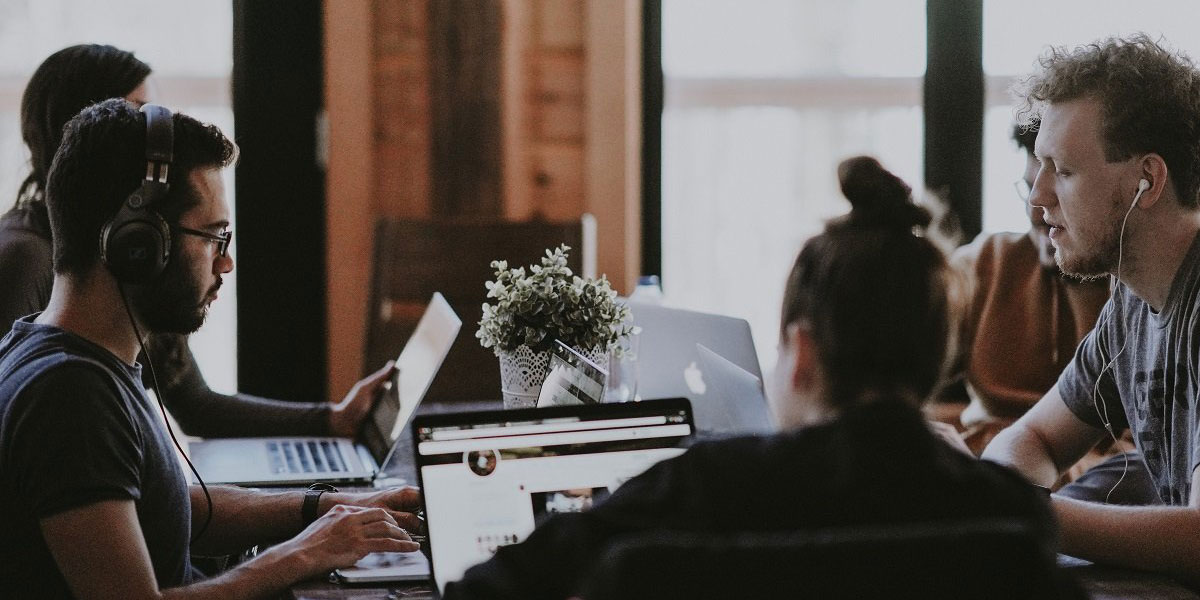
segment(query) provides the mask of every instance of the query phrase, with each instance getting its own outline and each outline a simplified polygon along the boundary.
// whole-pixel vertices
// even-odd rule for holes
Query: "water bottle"
[[[663,304],[663,295],[659,277],[656,275],[644,275],[639,277],[637,284],[633,291],[628,298],[629,302],[634,303],[641,303],[659,305]]]
[[[637,364],[638,334],[632,333],[620,343],[622,355],[618,357],[615,351],[610,355],[609,364],[609,376],[605,393],[605,402],[624,402],[637,400],[638,368]]]
[[[610,402],[637,401],[638,373],[637,354],[639,350],[639,337],[637,333],[631,333],[621,344],[622,356],[618,357],[615,352],[610,358],[608,386],[605,393],[605,401]],[[655,275],[640,276],[637,285],[627,299],[630,304],[647,304],[658,305],[662,304],[663,298],[659,277]]]

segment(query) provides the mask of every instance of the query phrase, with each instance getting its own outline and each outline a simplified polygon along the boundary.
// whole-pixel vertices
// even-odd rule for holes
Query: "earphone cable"
[[[1114,447],[1118,447],[1119,441],[1114,431],[1108,410],[1108,405],[1100,391],[1100,385],[1105,373],[1115,366],[1115,363],[1125,350],[1128,342],[1128,336],[1126,335],[1118,351],[1104,366],[1095,381],[1093,388],[1093,399],[1094,407],[1103,426],[1113,440]],[[1123,260],[1123,242],[1127,221],[1141,196],[1143,189],[1140,188],[1122,221],[1118,242],[1118,260],[1116,272],[1116,280],[1113,284],[1110,299],[1112,307],[1105,324],[1106,330],[1116,311],[1117,286],[1120,281],[1121,268]],[[1106,495],[1105,503],[1109,503],[1112,494],[1123,481],[1127,475],[1129,463],[1128,453],[1124,453],[1124,465],[1121,476],[1110,489]],[[1101,329],[1097,329],[1097,335],[1100,335]]]
[[[209,491],[203,479],[182,447],[173,430],[163,404],[161,388],[158,381],[152,358],[147,350],[140,330],[133,315],[125,292],[124,285],[117,283],[124,307],[138,341],[139,345],[150,371],[159,408],[171,439],[180,454],[196,478],[205,496],[207,504],[207,512],[205,521],[189,542],[193,544],[203,536],[212,521],[213,513],[213,502]]]

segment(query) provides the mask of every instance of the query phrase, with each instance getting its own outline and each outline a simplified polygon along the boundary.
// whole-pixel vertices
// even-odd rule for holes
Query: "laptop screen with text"
[[[581,512],[607,497],[620,485],[660,461],[682,454],[684,441],[693,431],[690,407],[685,398],[644,402],[421,416],[413,424],[417,463],[425,507],[434,577],[440,590],[449,582],[460,579],[467,569],[490,558],[497,548],[524,540],[542,520],[560,512]]]

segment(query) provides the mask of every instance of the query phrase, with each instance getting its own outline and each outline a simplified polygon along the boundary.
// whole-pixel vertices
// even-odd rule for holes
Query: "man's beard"
[[[150,332],[159,333],[174,333],[187,335],[196,331],[204,324],[208,310],[208,299],[221,285],[220,279],[206,292],[202,293],[197,282],[180,266],[182,261],[171,260],[161,276],[151,283],[136,289],[133,294],[133,302],[135,309]]]
[[[1095,243],[1091,248],[1083,247],[1082,252],[1076,252],[1071,256],[1067,257],[1062,248],[1055,248],[1055,259],[1060,269],[1064,274],[1084,281],[1100,279],[1106,277],[1118,267],[1118,263],[1121,258],[1120,251],[1122,222],[1121,215],[1115,214],[1105,221],[1110,224],[1108,229]],[[1076,245],[1080,244],[1081,240],[1075,239]]]

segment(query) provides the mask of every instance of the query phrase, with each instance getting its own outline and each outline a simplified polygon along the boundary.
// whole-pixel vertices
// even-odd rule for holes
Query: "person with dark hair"
[[[1014,466],[1036,484],[1048,485],[1099,441],[1116,437],[1129,428],[1161,501],[1168,506],[1125,507],[1054,496],[1052,503],[1063,531],[1063,552],[1094,561],[1168,573],[1193,581],[1200,580],[1200,474],[1200,413],[1197,407],[1200,372],[1200,198],[1200,71],[1192,61],[1140,33],[1125,39],[1110,38],[1072,49],[1054,48],[1041,57],[1041,70],[1028,80],[1022,117],[1040,122],[1035,153],[1040,164],[1029,203],[1043,212],[1061,271],[1081,278],[1114,277],[1114,287],[1094,330],[1085,337],[1053,387],[1022,418],[996,436],[982,457]]]
[[[236,148],[217,128],[155,106],[142,111],[119,97],[88,107],[68,123],[47,178],[44,196],[54,237],[54,285],[46,311],[19,319],[0,343],[0,503],[0,529],[6,533],[0,548],[0,574],[6,590],[26,597],[199,598],[241,598],[277,596],[291,583],[351,565],[371,551],[416,551],[403,526],[415,527],[418,495],[412,487],[367,494],[296,492],[267,493],[232,487],[189,486],[168,431],[142,385],[141,368],[137,361],[144,332],[189,334],[200,326],[234,260],[228,251],[228,210],[220,171],[234,160]],[[167,258],[160,274],[134,279],[122,263],[159,252],[119,252],[119,248],[145,248],[140,241],[125,247],[109,226],[137,205],[126,197],[150,193],[142,180],[149,171],[165,178],[166,189],[149,199],[151,213],[133,213],[143,223],[162,223]],[[189,554],[218,555],[288,539],[221,576],[197,584]],[[173,137],[169,170],[147,152],[151,137],[150,118],[170,119]]]
[[[66,122],[90,104],[110,98],[123,98],[139,106],[151,100],[150,67],[131,53],[108,45],[84,44],[61,49],[42,62],[27,84],[21,103],[21,134],[31,153],[31,172],[22,183],[15,206],[0,218],[0,312],[0,338],[19,317],[43,310],[49,300],[53,278],[51,229],[45,201],[47,177]],[[392,373],[392,363],[360,382],[339,403],[278,401],[244,394],[224,395],[209,389],[188,346],[188,337],[179,333],[162,332],[150,337],[147,347],[159,370],[162,397],[172,415],[187,434],[203,437],[270,435],[355,435],[380,384]]]
[[[1093,327],[1109,292],[1107,281],[1097,279],[1081,280],[1063,274],[1058,268],[1043,209],[1029,204],[1029,195],[1040,166],[1034,154],[1037,124],[1014,124],[1011,137],[1026,154],[1025,170],[1015,186],[1031,226],[1027,232],[985,234],[954,252],[950,264],[967,278],[971,292],[947,389],[941,400],[970,400],[960,417],[968,447],[978,456],[999,431],[1012,424],[1052,387],[1081,340]],[[1067,471],[1060,483],[1069,484],[1060,491],[1071,497],[1125,504],[1158,504],[1157,496],[1130,439],[1123,439],[1096,447]],[[1124,476],[1120,486],[1112,487]]]
[[[845,160],[838,169],[842,190],[853,206],[849,214],[832,221],[802,248],[787,282],[782,309],[780,355],[768,395],[780,434],[699,443],[678,457],[660,463],[627,482],[587,512],[552,516],[520,544],[501,547],[491,560],[468,570],[461,581],[447,584],[445,598],[562,598],[578,595],[605,546],[621,537],[642,532],[696,532],[716,536],[746,532],[811,531],[824,528],[927,523],[974,517],[1008,517],[1027,523],[1037,534],[1043,560],[1053,562],[1054,528],[1044,499],[1017,475],[1000,466],[974,460],[936,436],[917,408],[933,392],[943,373],[952,320],[949,307],[951,275],[943,252],[921,233],[930,221],[930,214],[913,203],[909,187],[869,157]]]

